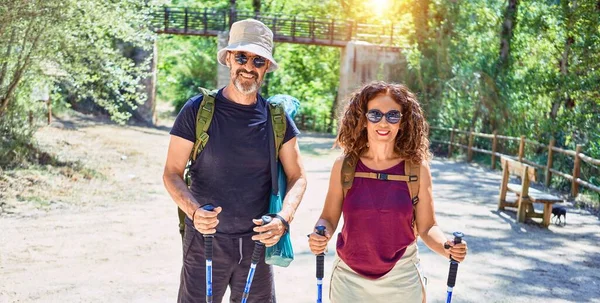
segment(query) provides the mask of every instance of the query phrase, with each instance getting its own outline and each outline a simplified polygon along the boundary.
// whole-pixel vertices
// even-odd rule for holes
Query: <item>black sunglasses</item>
[[[245,53],[238,52],[233,54],[236,62],[241,65],[244,65],[248,62],[249,58]],[[266,65],[266,59],[260,56],[253,56],[255,57],[251,57],[254,66],[259,69]]]
[[[397,110],[393,110],[389,111],[386,113],[384,113],[377,109],[370,109],[366,114],[367,120],[373,123],[379,123],[385,115],[387,122],[391,124],[395,124],[399,123],[402,116],[401,112]]]

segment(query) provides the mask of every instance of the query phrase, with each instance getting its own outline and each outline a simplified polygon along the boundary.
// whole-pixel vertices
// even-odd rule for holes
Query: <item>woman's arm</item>
[[[343,155],[335,161],[331,171],[329,187],[322,213],[315,226],[322,225],[326,227],[325,236],[318,235],[313,231],[309,238],[309,244],[311,251],[315,254],[319,254],[325,251],[329,240],[337,228],[342,211],[343,199],[343,191],[341,181],[341,169],[344,157]]]

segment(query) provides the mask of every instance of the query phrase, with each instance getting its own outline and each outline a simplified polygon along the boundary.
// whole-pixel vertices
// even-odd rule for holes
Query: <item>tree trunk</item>
[[[0,117],[3,116],[6,111],[15,91],[19,84],[25,70],[29,67],[30,63],[31,55],[37,46],[37,44],[42,33],[40,32],[34,41],[29,52],[26,56],[22,65],[21,66],[17,66],[15,71],[13,75],[13,78],[4,96],[2,96],[2,103],[0,106]]]
[[[515,27],[516,25],[519,0],[508,0],[508,4],[504,13],[503,18],[502,29],[500,37],[500,49],[499,56],[495,64],[495,66],[491,67],[491,72],[487,72],[485,68],[480,71],[481,77],[479,80],[480,90],[480,100],[471,124],[474,127],[480,114],[485,116],[481,120],[497,121],[499,114],[506,117],[508,108],[502,101],[499,87],[510,66],[510,49]],[[483,123],[484,129],[490,126]],[[483,108],[487,108],[487,112],[483,112]]]
[[[482,107],[481,103],[483,103],[480,101],[476,103],[476,110],[471,120],[470,127],[470,129],[475,129],[475,127],[479,118],[481,111],[481,107]]]
[[[573,13],[577,5],[576,0],[562,0],[561,3],[564,19],[566,35],[565,46],[559,61],[560,74],[562,79],[567,79],[569,72],[569,60],[572,44],[573,46],[574,40],[572,34],[574,22],[574,18]],[[566,108],[571,108],[574,106],[574,102],[568,92],[568,83],[564,83],[560,86],[562,87],[552,104],[550,115],[552,120],[556,120],[561,104],[564,104]]]
[[[420,89],[420,98],[423,104],[429,104],[429,93],[432,88],[425,83],[423,73],[427,68],[427,62],[432,56],[429,40],[430,40],[428,23],[429,5],[429,0],[414,0],[411,13],[412,14],[415,30],[413,41],[417,43],[417,47],[421,55],[420,65],[417,71],[417,79]],[[429,109],[425,109],[426,113]]]
[[[2,88],[4,84],[8,70],[8,60],[10,60],[10,58],[15,39],[15,35],[16,31],[17,30],[13,29],[9,42],[7,45],[7,49],[5,54],[5,58],[9,59],[3,64],[1,69],[0,70],[0,93],[3,91]]]
[[[237,19],[236,14],[236,0],[229,0],[230,4],[229,21],[229,28],[231,28],[231,26],[235,21]]]
[[[510,51],[511,41],[513,37],[513,33],[516,23],[517,19],[517,15],[519,0],[509,0],[504,16],[504,21],[502,25],[501,39],[500,48],[500,52],[499,57],[496,68],[496,75],[502,74],[509,67]]]
[[[269,97],[269,86],[274,73],[271,72],[266,74],[264,78],[264,85],[262,85],[260,91],[263,96]],[[272,53],[273,57],[275,54],[276,48],[273,46]]]
[[[19,55],[15,66],[15,70],[9,82],[10,83],[0,98],[2,100],[0,103],[0,118],[6,113],[9,104],[12,99],[14,93],[17,88],[24,73],[30,65],[31,56],[36,49],[37,49],[38,43],[45,29],[45,24],[42,24],[36,36],[35,36],[28,52],[26,52],[26,45],[36,20],[34,19],[29,24],[25,32]],[[27,54],[23,57],[25,53]]]
[[[412,14],[415,30],[415,42],[417,42],[419,50],[423,53],[427,47],[428,33],[429,29],[428,26],[429,0],[415,0],[412,7]]]
[[[252,0],[252,4],[254,13],[256,14],[260,14],[261,10],[261,0]]]
[[[333,101],[333,103],[330,112],[330,123],[327,130],[330,134],[332,132],[334,125],[334,120],[339,116],[337,115],[341,116],[341,113],[340,113],[336,113],[336,111],[338,107],[338,93],[337,90]],[[338,124],[339,126],[339,122],[338,120]]]

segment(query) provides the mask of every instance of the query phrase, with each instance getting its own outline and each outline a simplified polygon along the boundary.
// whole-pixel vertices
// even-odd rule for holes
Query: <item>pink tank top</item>
[[[347,265],[360,275],[373,279],[380,278],[390,271],[403,255],[407,247],[414,242],[415,238],[411,224],[413,212],[411,199],[407,183],[398,181],[390,181],[362,178],[355,178],[352,185],[343,202],[342,212],[344,220],[343,228],[337,239],[337,254]],[[399,175],[404,175],[404,161],[390,168],[383,170],[374,170],[366,167],[360,159],[356,167],[356,172],[375,172]]]

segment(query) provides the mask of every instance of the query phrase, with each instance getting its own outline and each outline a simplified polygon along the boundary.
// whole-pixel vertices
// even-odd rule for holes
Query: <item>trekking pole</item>
[[[242,297],[242,303],[246,303],[248,298],[250,289],[255,272],[259,260],[264,248],[264,244],[259,241],[255,241],[255,245],[251,261],[251,264],[247,278],[246,283]],[[266,215],[261,217],[264,226],[272,221],[271,217]]]
[[[325,253],[320,253],[320,254],[316,256],[316,267],[317,289],[317,298],[316,302],[318,303],[322,303],[322,286],[324,274],[324,259]],[[321,225],[317,226],[316,227],[316,232],[318,235],[325,236],[325,231],[326,227]]]
[[[448,288],[447,291],[447,298],[446,303],[451,303],[453,288],[455,285],[457,274],[458,266],[459,262],[455,260],[451,257],[450,260],[450,265],[447,283]],[[454,232],[453,234],[455,238],[454,239],[454,243],[457,244],[461,243],[464,236],[465,235],[461,232]],[[446,246],[447,250],[450,246]]]
[[[213,248],[213,243],[214,235],[210,234],[203,234],[204,240],[205,251],[206,267],[206,303],[213,303],[212,282],[212,270]],[[210,203],[202,206],[202,209],[208,211],[213,211],[215,207]]]

